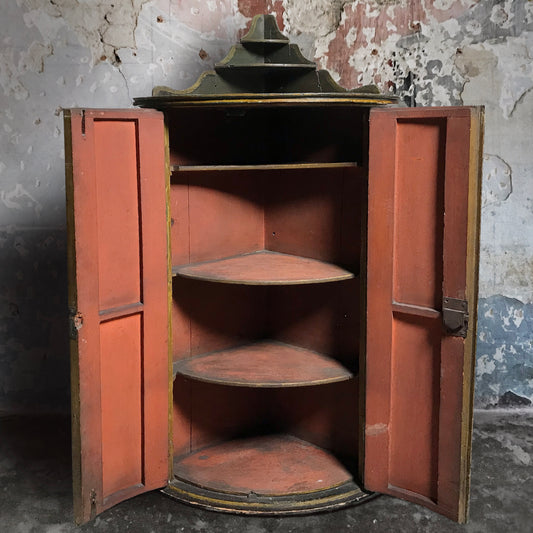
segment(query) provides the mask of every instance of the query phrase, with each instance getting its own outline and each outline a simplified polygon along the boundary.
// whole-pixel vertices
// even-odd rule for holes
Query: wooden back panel
[[[370,143],[368,234],[365,462],[364,487],[420,503],[455,520],[465,521],[468,490],[471,428],[473,347],[475,338],[476,266],[481,128],[481,111],[474,108],[377,109],[371,112]],[[472,317],[467,338],[448,335],[442,324],[443,297],[467,299]]]
[[[168,347],[168,286],[165,139],[162,114],[150,111],[119,111],[73,110],[65,114],[69,248],[69,302],[71,317],[74,511],[77,523],[83,523],[107,508],[129,497],[165,485],[168,474],[168,390],[169,370]]]

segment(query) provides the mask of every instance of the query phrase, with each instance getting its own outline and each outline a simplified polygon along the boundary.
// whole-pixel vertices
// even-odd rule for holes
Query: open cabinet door
[[[368,229],[365,444],[364,488],[416,502],[459,522],[466,521],[469,488],[474,352],[476,334],[477,274],[481,144],[483,111],[479,108],[458,107],[454,108],[372,109],[370,119],[369,200]]]
[[[77,524],[84,523],[112,505],[138,494],[166,485],[169,471],[169,393],[168,266],[165,137],[162,114],[154,111],[128,110],[120,111],[72,110],[65,113],[65,121],[71,358],[74,512]]]

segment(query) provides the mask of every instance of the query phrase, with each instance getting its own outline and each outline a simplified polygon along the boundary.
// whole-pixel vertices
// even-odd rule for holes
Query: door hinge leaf
[[[469,318],[468,307],[468,303],[466,300],[444,297],[443,302],[442,315],[444,327],[448,335],[463,337],[467,337]]]

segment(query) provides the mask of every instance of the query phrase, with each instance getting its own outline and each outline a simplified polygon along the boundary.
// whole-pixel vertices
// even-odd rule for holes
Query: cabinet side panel
[[[175,178],[170,185],[170,236],[172,265],[178,265],[190,263],[189,203],[189,197],[188,178],[184,175],[178,182]]]
[[[360,222],[360,189],[362,178],[360,169],[354,167],[353,169],[337,168],[292,170],[286,173],[280,172],[268,177],[265,183],[265,240],[266,248],[273,251],[309,257],[342,265],[358,273]]]
[[[279,389],[275,391],[270,407],[272,417],[277,417],[281,430],[335,453],[345,461],[345,465],[355,477],[359,478],[359,474],[356,470],[358,454],[357,424],[358,414],[357,410],[358,382],[355,378],[344,382],[316,387],[308,387],[296,389],[292,388]],[[350,409],[339,408],[341,406],[350,406]]]
[[[173,229],[172,254],[176,265],[183,264],[189,261],[193,263],[260,250],[264,248],[264,228],[263,191],[261,175],[256,172],[234,173],[216,170],[209,172],[174,172],[172,178],[173,200],[172,207],[177,209],[171,216],[180,227]],[[184,261],[187,255],[186,250],[188,240],[188,261]]]
[[[264,287],[222,284],[175,277],[173,281],[173,300],[174,360],[225,349],[263,338],[265,334],[266,297],[267,293]]]

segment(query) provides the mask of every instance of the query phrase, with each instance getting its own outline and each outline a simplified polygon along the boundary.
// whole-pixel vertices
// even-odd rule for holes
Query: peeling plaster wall
[[[245,29],[254,13],[273,12],[288,36],[347,88],[374,82],[383,90],[398,93],[407,105],[486,105],[486,125],[482,219],[478,362],[476,399],[479,407],[496,403],[507,390],[533,400],[533,230],[533,152],[530,139],[533,120],[533,2],[520,0],[220,0],[15,0],[3,3],[0,34],[0,410],[65,408],[68,404],[68,369],[66,307],[64,165],[61,109],[65,107],[129,107],[134,96],[147,96],[155,84],[185,89],[218,60]]]

